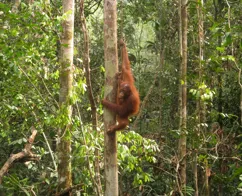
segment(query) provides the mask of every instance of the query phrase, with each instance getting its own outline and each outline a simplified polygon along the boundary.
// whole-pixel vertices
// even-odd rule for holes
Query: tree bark
[[[179,172],[180,186],[180,190],[183,190],[183,194],[186,195],[186,142],[187,138],[186,136],[187,108],[187,78],[186,80],[187,74],[187,0],[181,0],[180,3],[180,8],[178,9],[181,9],[180,14],[181,27],[180,31],[181,35],[180,37],[181,39],[180,43],[182,44],[181,49],[181,65],[180,76],[181,80],[180,89],[180,116],[180,125],[181,135],[179,141],[178,153],[179,159],[179,166],[180,164]]]
[[[202,84],[203,82],[203,63],[202,63],[204,60],[204,20],[203,7],[204,3],[203,0],[198,0],[198,5],[197,9],[198,15],[198,20],[199,48],[199,84]],[[203,136],[206,132],[206,127],[201,125],[206,124],[206,106],[204,102],[200,97],[197,102],[198,118],[198,131],[197,135],[200,135],[202,132]],[[205,196],[209,196],[209,177],[207,174],[208,169],[209,171],[208,160],[205,160],[204,167],[204,183],[203,181],[204,187],[204,193],[201,194],[204,194]],[[199,195],[198,184],[198,179],[197,177],[196,186],[196,194],[197,196]],[[201,92],[204,90],[200,90],[200,95],[201,95],[205,92]],[[197,176],[198,175],[194,173],[194,175],[196,175]],[[205,140],[204,143],[206,144]],[[206,145],[205,148],[206,150]],[[196,155],[197,157],[197,152]]]
[[[223,128],[223,121],[221,113],[223,113],[223,78],[221,73],[219,73],[217,77],[218,83],[218,98],[217,103],[218,116],[217,120],[221,129]],[[214,8],[214,19],[217,23],[219,21],[221,17],[223,17],[221,13],[223,9],[223,3],[224,2],[220,1],[213,0]],[[224,194],[223,187],[224,186],[220,185],[218,187],[218,194],[219,196],[223,196]],[[222,43],[222,39],[221,35],[219,35],[217,40],[218,44],[217,42],[218,47],[221,47]],[[219,160],[220,164],[220,169],[222,169],[223,160]],[[218,56],[221,56],[221,52],[219,50],[218,52]]]
[[[198,68],[199,72],[198,73],[199,80],[199,84],[203,84],[203,63],[202,63],[204,59],[204,25],[203,4],[203,0],[198,0],[197,3],[198,26],[198,35],[199,53],[198,58],[199,56],[198,63],[199,61]],[[196,134],[199,137],[202,131],[204,135],[205,129],[204,131],[205,126],[201,126],[205,123],[206,119],[205,104],[201,98],[200,96],[197,102],[197,114],[198,116]],[[198,179],[197,157],[198,155],[196,150],[195,150],[194,155],[194,174],[195,192],[195,196],[199,196]],[[204,168],[204,184],[205,190],[204,194],[207,195],[209,191],[208,190],[208,177],[206,174],[208,164],[205,164]],[[202,93],[203,89],[200,89],[200,95],[204,94]],[[194,149],[199,148],[196,146],[194,146]]]
[[[117,9],[117,4],[116,0],[105,0],[104,3],[104,49],[105,71],[106,69],[105,76],[105,89],[104,96],[112,102],[116,102],[117,90],[117,82],[115,78],[115,74],[118,70],[118,63],[117,40],[117,15],[116,11]],[[104,108],[104,124],[105,128],[104,139],[105,144],[104,147],[104,153],[105,175],[105,196],[118,196],[118,176],[117,153],[117,145],[116,132],[111,134],[107,134],[108,127],[116,123],[115,114]]]
[[[60,113],[59,115],[63,116],[58,133],[57,147],[58,161],[58,186],[57,191],[59,192],[72,186],[71,163],[71,125],[72,107],[71,102],[73,83],[73,50],[74,20],[74,0],[63,0],[63,13],[67,15],[62,25],[63,29],[61,40],[60,74],[60,93],[59,97]],[[71,191],[67,194],[71,196]]]
[[[3,166],[0,171],[0,184],[2,184],[2,179],[5,174],[9,169],[15,161],[20,160],[24,158],[27,158],[27,160],[39,160],[39,157],[37,155],[33,154],[31,150],[32,146],[33,143],[37,134],[37,130],[34,128],[32,128],[32,135],[29,137],[28,142],[25,146],[25,148],[20,152],[16,154],[11,154],[11,155],[8,160],[7,160]]]

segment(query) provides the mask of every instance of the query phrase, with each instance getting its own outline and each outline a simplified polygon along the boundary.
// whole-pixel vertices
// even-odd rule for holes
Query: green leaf
[[[225,47],[216,47],[216,50],[220,52],[224,52],[225,51]]]
[[[228,46],[232,44],[232,37],[229,31],[228,33],[227,31],[225,41],[223,44],[224,46]]]
[[[227,56],[228,60],[230,60],[234,62],[235,62],[235,57],[231,55],[229,55]]]

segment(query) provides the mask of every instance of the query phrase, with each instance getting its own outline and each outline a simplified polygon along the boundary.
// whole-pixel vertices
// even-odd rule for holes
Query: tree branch
[[[31,148],[36,136],[37,132],[38,131],[34,128],[32,128],[32,135],[29,137],[28,142],[25,146],[21,153],[20,151],[19,153],[10,155],[9,159],[7,160],[3,166],[0,171],[0,184],[2,184],[2,179],[5,174],[9,169],[15,161],[20,160],[26,158],[24,159],[28,161],[31,160],[39,160],[39,157],[31,152]]]

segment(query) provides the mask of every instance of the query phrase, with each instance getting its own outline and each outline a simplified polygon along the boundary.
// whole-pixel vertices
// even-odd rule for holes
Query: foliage
[[[0,111],[0,165],[2,166],[9,156],[22,150],[30,134],[30,129],[33,125],[39,132],[32,150],[42,158],[39,162],[30,162],[24,166],[21,162],[15,163],[3,180],[3,185],[0,189],[0,195],[7,193],[11,195],[35,195],[53,194],[56,188],[57,176],[50,150],[55,152],[57,127],[68,119],[63,113],[66,108],[58,108],[59,86],[59,71],[58,58],[60,46],[59,38],[63,16],[61,14],[61,1],[51,1],[49,6],[43,1],[34,1],[31,5],[22,0],[17,12],[12,11],[12,4],[5,0],[0,3],[0,65]],[[130,126],[133,131],[119,133],[118,156],[120,187],[122,192],[132,195],[168,195],[176,192],[177,154],[177,143],[179,136],[179,117],[178,109],[179,85],[179,66],[180,62],[179,49],[178,8],[177,1],[157,1],[118,1],[119,35],[124,34],[127,44],[132,68],[141,99],[145,100],[139,119],[131,118]],[[198,19],[197,12],[197,1],[190,1],[188,5],[189,15],[188,40],[188,92],[187,134],[188,138],[187,153],[187,195],[194,194],[193,160],[196,152],[200,187],[204,187],[205,165],[209,164],[207,170],[211,195],[235,195],[241,192],[241,131],[241,87],[238,79],[242,66],[242,50],[241,5],[236,1],[215,1],[209,0],[204,2],[203,12],[204,16],[204,60],[199,59]],[[103,33],[103,17],[101,1],[91,1],[87,0],[85,12],[90,41],[90,59],[92,86],[98,109],[98,128],[100,136],[92,131],[91,123],[90,104],[86,93],[85,74],[82,63],[83,35],[80,31],[80,14],[77,2],[75,17],[75,54],[74,93],[71,99],[73,105],[72,130],[72,156],[73,184],[83,183],[82,194],[90,195],[94,192],[92,178],[94,174],[93,163],[95,157],[94,152],[97,147],[100,151],[101,180],[104,181],[103,160],[102,108],[99,103],[102,95],[104,82]],[[199,188],[201,196],[204,192],[203,188]],[[202,120],[200,113],[205,116]]]
[[[15,195],[20,195],[24,192],[27,195],[31,195],[32,190],[36,193],[41,194],[49,189],[41,189],[47,185],[51,188],[50,183],[56,181],[56,174],[53,170],[53,163],[50,159],[50,153],[47,148],[46,143],[41,133],[45,131],[51,144],[54,139],[56,129],[54,120],[58,106],[57,102],[59,87],[58,81],[59,75],[58,71],[57,44],[58,36],[56,32],[59,27],[59,21],[46,10],[43,4],[37,2],[31,6],[21,3],[18,13],[12,12],[8,4],[0,3],[1,13],[1,20],[0,45],[1,49],[0,56],[1,71],[0,88],[1,93],[0,104],[1,113],[0,116],[0,141],[2,145],[0,152],[1,156],[0,162],[1,166],[8,158],[10,154],[18,152],[22,150],[25,143],[30,134],[30,129],[33,125],[38,131],[37,143],[34,147],[33,151],[41,157],[41,163],[30,162],[25,168],[22,163],[16,163],[15,167],[11,168],[11,172],[4,178],[2,191]]]
[[[118,158],[121,171],[121,174],[122,178],[129,178],[133,175],[133,183],[132,181],[133,186],[143,185],[144,184],[148,182],[153,181],[152,176],[150,173],[152,172],[152,167],[151,167],[153,163],[156,163],[156,159],[155,156],[158,151],[159,153],[159,148],[155,141],[154,140],[146,139],[141,136],[133,131],[129,131],[128,133],[124,134],[119,134],[118,141],[119,141],[118,152]],[[128,182],[127,185],[125,186],[128,186]]]

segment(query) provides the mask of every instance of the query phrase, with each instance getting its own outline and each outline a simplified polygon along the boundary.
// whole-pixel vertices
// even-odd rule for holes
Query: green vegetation
[[[174,194],[195,195],[197,182],[199,195],[239,195],[242,191],[241,129],[242,121],[242,86],[241,82],[242,50],[241,1],[226,0],[188,1],[188,16],[187,111],[187,121],[186,134],[187,138],[186,167],[186,189],[179,191],[179,175],[178,142],[182,132],[179,128],[180,112],[179,98],[180,100],[179,85],[184,82],[179,79],[181,58],[180,54],[178,1],[172,0],[141,0],[118,1],[118,34],[125,36],[132,68],[142,104],[139,115],[130,119],[129,129],[118,133],[118,143],[119,189],[120,195],[170,195]],[[85,14],[90,44],[91,85],[97,106],[98,121],[97,132],[93,131],[91,107],[87,91],[85,71],[83,64],[83,37],[78,0],[76,2],[74,38],[74,72],[73,93],[70,99],[73,108],[71,120],[65,115],[66,106],[59,108],[60,72],[59,60],[60,56],[62,23],[66,16],[62,14],[62,1],[53,1],[49,2],[43,0],[23,1],[15,8],[13,2],[3,0],[0,4],[0,141],[0,170],[12,154],[20,153],[24,148],[34,127],[38,132],[31,149],[38,158],[33,160],[28,157],[14,162],[2,179],[0,186],[0,195],[54,195],[57,188],[57,171],[56,166],[58,162],[56,153],[58,129],[71,123],[70,133],[72,150],[71,162],[72,166],[72,185],[81,185],[73,190],[73,195],[79,192],[83,195],[94,195],[95,159],[99,160],[101,182],[104,187],[104,139],[103,108],[99,101],[103,99],[104,83],[103,8],[102,1],[85,0]],[[199,35],[199,21],[203,22],[203,37]],[[199,54],[201,47],[203,52],[202,58]],[[201,37],[204,44],[199,47]],[[199,7],[203,13],[198,15]],[[99,149],[99,156],[94,152]],[[198,180],[194,178],[196,173]]]

